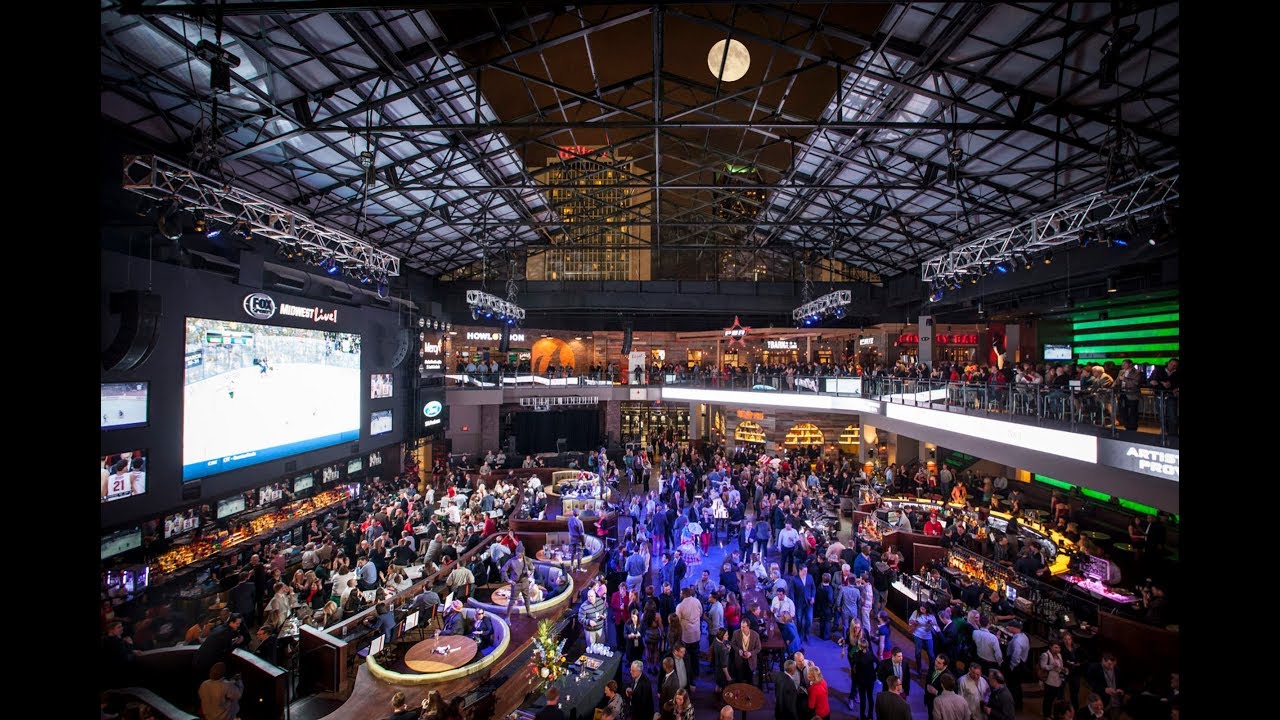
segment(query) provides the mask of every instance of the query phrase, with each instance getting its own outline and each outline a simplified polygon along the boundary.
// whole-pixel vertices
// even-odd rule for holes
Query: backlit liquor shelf
[[[265,513],[241,525],[233,532],[224,529],[184,546],[176,547],[157,557],[152,563],[151,574],[154,584],[162,583],[173,573],[189,565],[204,560],[245,542],[256,540],[275,531],[286,523],[306,519],[324,509],[341,502],[350,496],[346,489],[332,489]]]

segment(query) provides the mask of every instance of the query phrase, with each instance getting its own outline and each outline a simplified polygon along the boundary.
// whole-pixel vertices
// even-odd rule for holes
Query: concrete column
[[[1015,323],[1006,323],[1006,362],[1018,364],[1022,362],[1024,356],[1021,352],[1021,326]]]
[[[481,451],[486,452],[491,449],[495,450],[499,448],[500,405],[496,405],[481,405],[480,434]]]

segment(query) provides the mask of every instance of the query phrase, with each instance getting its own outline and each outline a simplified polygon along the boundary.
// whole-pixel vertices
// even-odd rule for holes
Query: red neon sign
[[[978,341],[978,334],[939,334],[934,337],[936,343],[941,344],[973,345],[977,345]],[[919,340],[918,334],[900,334],[897,339],[897,344],[918,344]]]
[[[585,157],[599,151],[593,151],[589,148],[585,146],[561,146],[558,151],[558,155],[561,160],[570,160],[579,157]]]

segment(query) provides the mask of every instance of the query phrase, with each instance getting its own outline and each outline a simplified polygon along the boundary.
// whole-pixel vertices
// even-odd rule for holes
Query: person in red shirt
[[[499,542],[514,553],[516,548],[519,543],[517,539],[516,539],[512,530],[508,530],[508,532],[503,536]]]
[[[808,683],[808,706],[816,720],[828,720],[831,714],[828,695],[828,686],[822,676],[821,670],[813,663],[809,663],[806,672]]]
[[[935,510],[932,511],[929,519],[924,525],[923,533],[928,536],[939,537],[943,534],[943,527],[941,523],[938,519],[938,512]]]
[[[496,531],[496,523],[492,516],[486,515],[483,527],[482,536],[487,537]]]

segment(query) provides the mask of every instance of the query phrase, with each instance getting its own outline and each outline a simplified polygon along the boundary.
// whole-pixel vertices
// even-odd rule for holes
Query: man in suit
[[[644,673],[644,665],[642,660],[632,661],[630,668],[630,674],[631,682],[625,691],[630,709],[630,717],[651,720],[654,712],[652,690],[650,681]]]
[[[733,661],[733,676],[739,682],[752,682],[757,672],[757,657],[760,653],[761,643],[761,636],[744,620],[741,624],[739,630],[735,631],[730,642]]]
[[[673,661],[677,680],[677,687],[686,689],[692,692],[692,686],[689,679],[687,655],[687,648],[682,645],[676,645],[671,654],[666,656]]]
[[[1115,655],[1108,653],[1104,653],[1100,662],[1090,665],[1085,671],[1085,680],[1090,690],[1102,698],[1108,710],[1121,707],[1124,701],[1124,692],[1118,680]]]
[[[675,661],[669,656],[662,661],[662,674],[659,688],[659,706],[663,720],[675,720],[675,715],[672,709],[675,695],[680,688],[679,680],[675,667]]]
[[[892,677],[898,678],[901,684],[900,695],[904,698],[909,695],[910,687],[910,671],[904,662],[902,650],[895,646],[891,652],[891,657],[882,661],[878,670],[877,674],[883,686],[887,688],[889,684],[888,679]],[[879,704],[879,699],[877,699],[877,707]]]
[[[800,688],[795,660],[787,660],[782,670],[777,671],[774,676],[775,690],[775,720],[798,720]]]
[[[879,693],[876,699],[875,715],[878,720],[912,720],[911,710],[907,701],[901,696],[902,690],[902,682],[895,676],[890,675],[885,683],[885,689]]]

